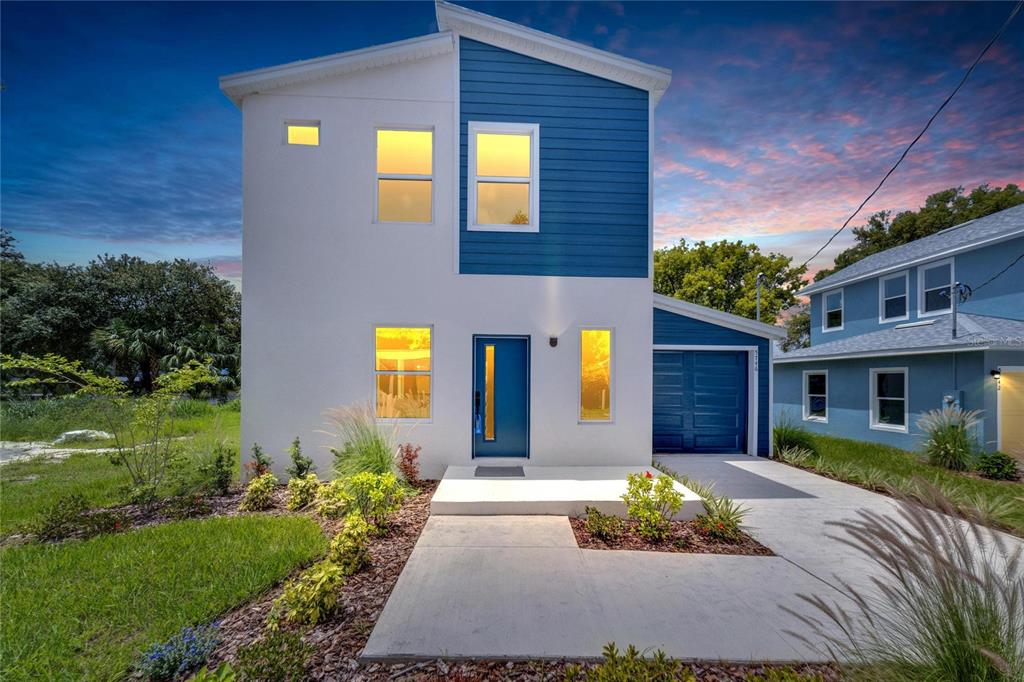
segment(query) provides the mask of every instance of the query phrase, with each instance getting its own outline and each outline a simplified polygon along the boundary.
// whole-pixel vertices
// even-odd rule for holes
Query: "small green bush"
[[[700,531],[713,538],[732,542],[737,541],[743,536],[740,527],[749,509],[724,496],[714,496],[704,499],[705,514],[698,515],[695,520]]]
[[[276,630],[270,632],[261,640],[240,647],[237,654],[238,675],[243,680],[265,682],[299,682],[305,678],[306,667],[314,651],[314,647],[304,642],[298,633]]]
[[[982,453],[978,459],[977,471],[983,476],[990,479],[999,480],[1016,480],[1019,475],[1017,462],[1015,458],[1005,453],[998,451]]]
[[[955,406],[948,406],[938,410],[932,410],[926,413],[918,420],[917,425],[925,434],[926,438],[923,445],[924,456],[930,464],[956,471],[967,471],[974,462],[978,447],[975,438],[975,431],[980,413],[976,411],[966,412]]]
[[[69,537],[79,530],[81,518],[88,509],[88,503],[82,494],[74,493],[61,498],[45,511],[34,529],[35,534],[40,540],[47,541],[61,540]]]
[[[394,473],[375,474],[364,472],[342,480],[345,491],[350,498],[351,510],[360,514],[369,525],[376,529],[384,529],[387,525],[389,516],[400,508],[405,498],[405,492]]]
[[[251,480],[245,492],[239,508],[244,511],[257,511],[266,509],[272,506],[273,500],[272,498],[274,490],[278,483],[276,476],[271,473],[265,473]]]
[[[315,467],[311,458],[303,455],[300,440],[297,436],[289,448],[288,452],[292,463],[286,471],[291,478],[302,478],[315,471]]]
[[[216,442],[208,458],[199,464],[198,471],[201,483],[204,488],[213,494],[224,495],[228,493],[233,479],[238,455],[237,450],[222,442]]]
[[[304,508],[313,502],[321,485],[320,481],[315,473],[309,473],[303,476],[291,478],[287,484],[287,509],[294,511]]]
[[[351,504],[351,497],[346,490],[344,479],[336,479],[320,486],[316,493],[315,501],[317,513],[325,518],[336,519],[346,515]]]
[[[593,536],[602,540],[614,540],[620,537],[624,531],[625,525],[622,519],[614,515],[603,513],[595,507],[589,506],[585,508],[585,529]]]
[[[201,667],[193,676],[189,678],[188,682],[236,682],[238,676],[230,664],[226,662],[222,662],[217,668],[211,671],[205,666]]]
[[[750,673],[745,676],[745,682],[824,682],[824,677],[819,673],[800,673],[788,667],[783,668],[768,668],[761,674]]]
[[[341,567],[345,575],[352,575],[369,563],[369,536],[371,529],[362,516],[356,513],[350,513],[345,520],[344,527],[332,540],[329,547],[327,558]]]
[[[218,625],[215,623],[197,627],[187,627],[166,642],[154,645],[145,651],[137,667],[139,673],[146,679],[159,681],[180,678],[190,671],[197,669],[204,663],[220,642]]]
[[[613,642],[605,645],[603,652],[603,662],[584,672],[579,665],[572,665],[566,669],[564,680],[569,682],[695,682],[696,679],[691,670],[680,662],[666,656],[663,651],[658,650],[649,658],[645,658],[634,645],[629,645],[624,653],[620,653]]]
[[[169,500],[164,508],[165,513],[170,517],[178,520],[203,516],[211,513],[212,509],[208,501],[199,495],[193,494],[186,494],[173,497]]]
[[[792,417],[783,416],[773,428],[773,445],[776,452],[791,448],[797,448],[817,454],[817,449],[812,434],[807,429],[799,425]]]
[[[246,463],[245,467],[250,473],[251,477],[258,477],[270,472],[273,463],[272,458],[265,454],[262,448],[258,443],[254,443],[251,450],[251,459]]]
[[[630,474],[627,478],[627,492],[621,496],[626,505],[629,517],[637,522],[637,532],[642,538],[654,542],[663,541],[669,534],[671,518],[682,508],[683,495],[674,489],[672,477],[666,476],[653,477],[648,471],[646,474]]]
[[[342,568],[330,560],[321,560],[285,585],[282,594],[274,602],[267,622],[274,630],[281,619],[293,624],[302,625],[314,625],[332,614],[337,605],[338,591],[345,581]]]

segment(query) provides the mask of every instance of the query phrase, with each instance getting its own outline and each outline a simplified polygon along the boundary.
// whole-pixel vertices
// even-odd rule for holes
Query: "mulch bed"
[[[670,522],[670,538],[660,543],[650,542],[640,537],[635,531],[636,522],[625,519],[625,530],[617,539],[608,541],[594,537],[586,530],[584,518],[569,518],[578,546],[587,549],[648,551],[682,553],[719,554],[765,556],[775,556],[772,551],[741,530],[740,540],[732,541],[715,539],[701,532],[694,521],[685,521],[675,520]]]

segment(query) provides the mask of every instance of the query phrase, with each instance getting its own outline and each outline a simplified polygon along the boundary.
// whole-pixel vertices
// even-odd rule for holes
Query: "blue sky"
[[[1011,3],[499,3],[465,2],[471,8],[673,69],[673,83],[657,110],[655,150],[656,244],[688,239],[745,239],[804,260],[866,195],[1011,10]],[[2,220],[31,259],[81,263],[100,253],[131,253],[147,258],[185,257],[211,261],[225,277],[238,280],[240,271],[241,114],[217,89],[220,75],[402,39],[436,30],[432,3],[4,3],[2,26]],[[867,210],[915,208],[927,194],[954,185],[1024,183],[1024,19],[1019,16],[958,96]],[[823,265],[850,241],[841,238],[815,265]]]

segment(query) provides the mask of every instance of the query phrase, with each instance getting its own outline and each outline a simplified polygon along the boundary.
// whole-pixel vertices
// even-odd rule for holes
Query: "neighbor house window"
[[[432,327],[375,327],[375,355],[376,417],[384,419],[429,419],[431,415],[432,343]]]
[[[888,322],[904,320],[908,319],[908,305],[909,275],[905,270],[904,272],[880,278],[879,283],[879,322]]]
[[[870,427],[874,429],[891,430],[903,432],[907,432],[907,368],[902,368],[870,369],[871,394]]]
[[[537,232],[539,228],[538,166],[539,146],[539,126],[535,124],[514,124],[469,122],[468,137],[468,229],[479,230]]]
[[[803,420],[828,423],[828,370],[803,371]]]
[[[580,333],[580,422],[610,421],[612,416],[611,404],[612,396],[612,329],[582,329]]]
[[[843,329],[844,305],[844,295],[843,288],[839,290],[825,293],[822,298],[823,312],[823,331],[834,331]]]
[[[433,134],[432,130],[408,130],[378,129],[376,142],[377,192],[376,222],[413,223],[432,223],[432,185],[433,157],[432,152]]]
[[[951,307],[951,293],[953,282],[953,260],[947,260],[940,262],[922,266],[918,268],[919,307],[919,315],[938,314],[949,311]]]
[[[288,121],[285,123],[286,143],[290,145],[311,146],[319,146],[320,142],[320,121]]]

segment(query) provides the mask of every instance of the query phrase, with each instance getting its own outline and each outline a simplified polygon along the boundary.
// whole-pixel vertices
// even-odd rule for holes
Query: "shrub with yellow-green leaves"
[[[303,476],[291,478],[288,482],[287,487],[288,495],[286,505],[288,509],[293,511],[305,508],[313,502],[321,485],[320,481],[315,473],[309,473]]]
[[[343,529],[333,538],[326,557],[340,566],[345,575],[352,575],[369,563],[369,537],[371,528],[360,515],[354,513],[347,515]]]
[[[267,509],[273,505],[273,492],[279,482],[273,473],[266,473],[252,479],[247,487],[239,508],[244,511],[258,511]]]
[[[286,584],[282,593],[274,602],[267,620],[271,630],[276,629],[281,620],[298,625],[314,625],[322,621],[333,613],[337,605],[339,589],[344,585],[345,580],[342,567],[327,558],[317,563]]]

